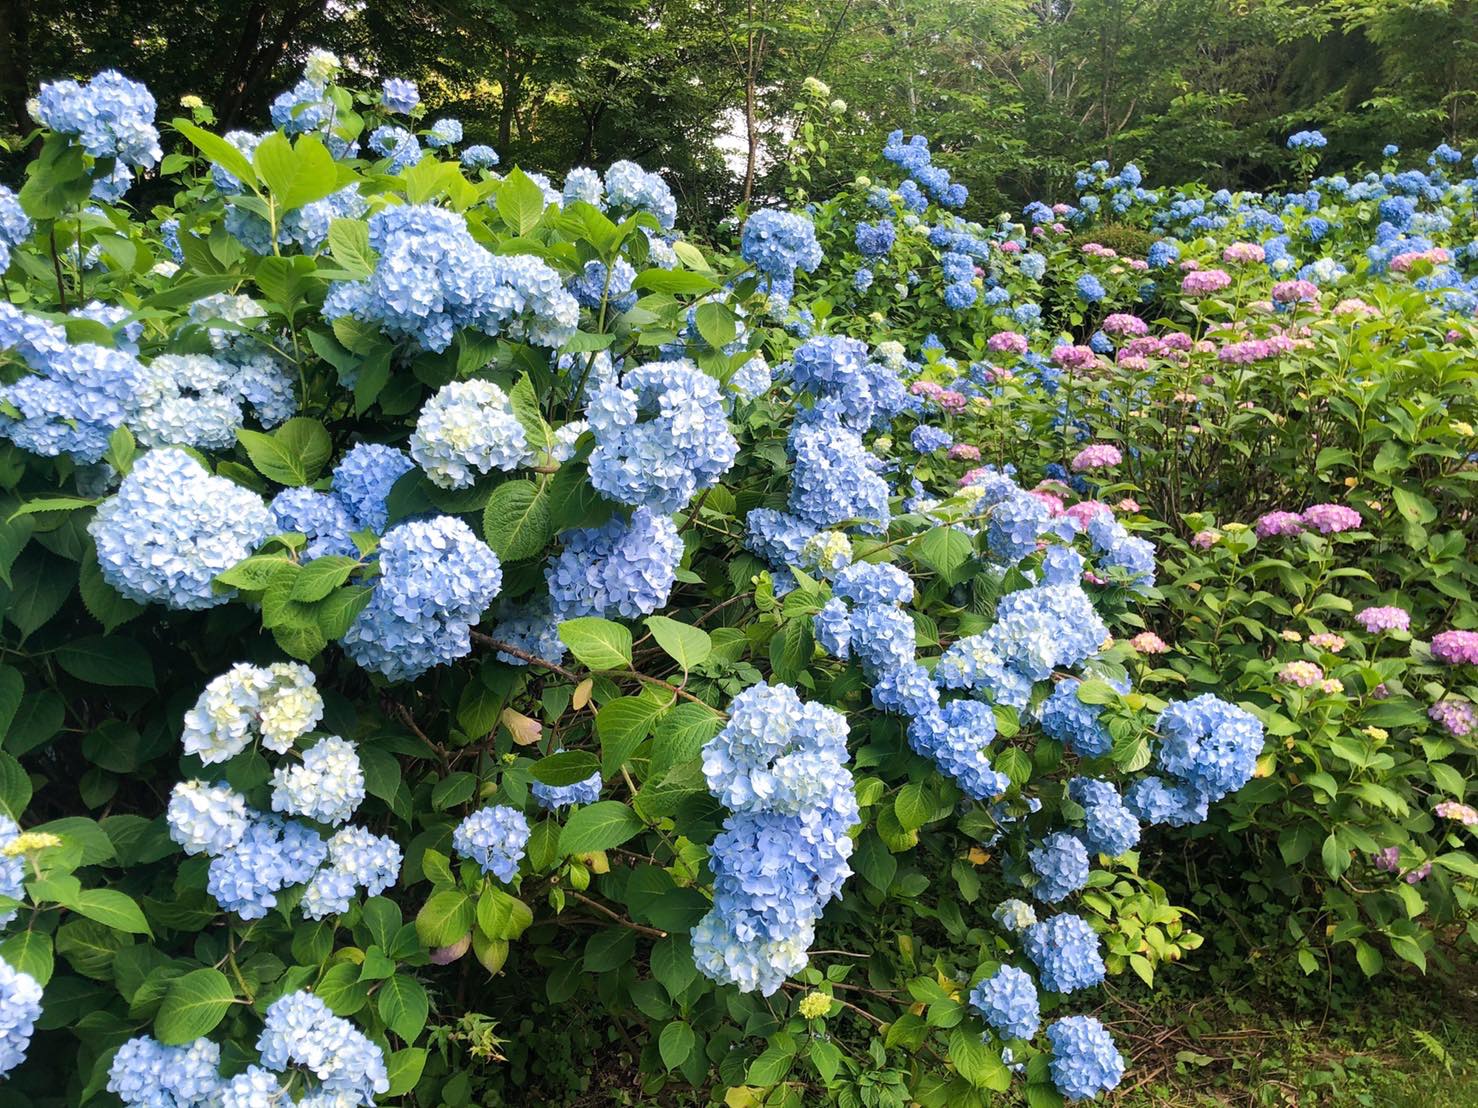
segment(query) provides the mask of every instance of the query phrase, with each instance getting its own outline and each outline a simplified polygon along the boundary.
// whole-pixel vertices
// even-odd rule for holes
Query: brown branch
[[[629,929],[641,934],[660,939],[667,938],[668,934],[664,931],[638,924],[622,916],[618,913],[597,901],[578,892],[571,890],[568,895],[579,902],[600,912],[616,922]]]

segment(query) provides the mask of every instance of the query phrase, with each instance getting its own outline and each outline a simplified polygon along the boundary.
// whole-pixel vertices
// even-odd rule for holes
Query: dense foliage
[[[1457,150],[1439,146],[1426,168],[1311,180],[1323,135],[1289,140],[1307,185],[1291,194],[1150,190],[1134,165],[1081,169],[1071,204],[1030,204],[1022,221],[966,222],[969,191],[920,138],[890,133],[870,174],[817,203],[753,211],[726,252],[685,241],[667,181],[628,160],[551,181],[513,168],[399,77],[360,91],[318,50],[269,107],[273,130],[213,132],[203,103],[160,135],[148,89],[114,73],[41,87],[24,186],[0,194],[4,580],[0,880],[13,911],[0,940],[0,1066],[15,1104],[491,1104],[622,1096],[753,1104],[982,1104],[1011,1089],[1037,1107],[1101,1095],[1124,1078],[1127,1048],[1092,1011],[1107,980],[1147,989],[1215,933],[1219,945],[1280,944],[1308,971],[1381,973],[1389,957],[1422,967],[1470,949],[1477,863],[1468,851],[1478,616],[1471,599],[1475,183]],[[836,110],[818,84],[805,89],[789,172],[803,191]]]
[[[829,83],[838,104],[824,164],[812,165],[811,195],[823,197],[871,163],[886,134],[897,126],[930,135],[946,163],[971,184],[977,219],[1037,198],[1069,198],[1073,171],[1082,160],[1133,158],[1155,180],[1204,180],[1223,187],[1262,188],[1287,180],[1293,160],[1281,141],[1290,132],[1318,125],[1329,135],[1333,165],[1366,164],[1384,141],[1422,148],[1474,138],[1478,77],[1478,9],[1468,0],[830,0],[820,4],[795,0],[521,0],[327,4],[313,0],[268,0],[208,7],[176,0],[25,0],[0,28],[0,108],[9,134],[30,129],[24,102],[41,82],[115,66],[146,82],[165,105],[191,94],[213,106],[223,130],[254,126],[314,45],[333,48],[367,77],[383,71],[415,78],[433,112],[465,120],[471,141],[491,144],[511,163],[563,178],[570,168],[631,158],[667,174],[691,231],[708,233],[742,199],[777,196],[788,181],[787,141],[797,130],[791,107],[807,76]]]

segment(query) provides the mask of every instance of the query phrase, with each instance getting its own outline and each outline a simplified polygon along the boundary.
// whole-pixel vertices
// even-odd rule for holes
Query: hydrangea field
[[[187,97],[177,118],[117,71],[39,87],[26,176],[0,191],[0,730],[0,1098],[4,1104],[235,1108],[572,1103],[1053,1107],[1114,1095],[1135,1081],[1135,1052],[1104,1005],[1189,973],[1247,974],[1249,940],[1321,981],[1449,971],[1478,941],[1473,775],[1477,746],[1478,162],[1457,149],[1372,151],[1368,167],[1323,167],[1319,131],[1292,134],[1298,181],[1265,194],[1148,183],[1133,164],[1083,167],[1070,199],[969,222],[969,187],[933,160],[926,137],[892,134],[872,173],[834,192],[739,211],[728,238],[687,239],[668,181],[629,160],[551,179],[504,164],[398,77],[362,89],[322,50],[252,131],[214,132],[210,107]],[[813,81],[791,152],[798,181],[824,157],[828,90]]]

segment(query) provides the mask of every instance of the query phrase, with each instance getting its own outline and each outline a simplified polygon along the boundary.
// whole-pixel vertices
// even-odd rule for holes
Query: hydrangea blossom
[[[1107,1029],[1094,1016],[1069,1016],[1055,1021],[1047,1029],[1046,1034],[1051,1044],[1050,1074],[1058,1091],[1068,1100],[1091,1099],[1111,1090],[1119,1084],[1125,1069],[1124,1061]]]
[[[1038,970],[1042,986],[1052,992],[1069,993],[1094,986],[1104,980],[1105,966],[1101,955],[1099,937],[1090,924],[1077,915],[1063,913],[1027,927],[1024,933],[1024,949]]]
[[[100,506],[88,529],[96,544],[99,566],[104,580],[123,595],[141,603],[158,602],[175,609],[202,609],[229,601],[231,592],[214,592],[213,578],[245,558],[271,531],[270,513],[258,495],[224,478],[211,475],[196,460],[179,449],[167,448],[150,451],[138,460],[117,491]]]
[[[464,488],[473,484],[476,478],[493,470],[510,471],[531,463],[533,458],[523,426],[515,415],[510,398],[500,387],[483,379],[446,384],[423,407],[409,442],[411,455],[435,485],[445,488]]]
[[[1075,836],[1067,832],[1059,831],[1046,836],[1041,845],[1027,852],[1032,870],[1039,880],[1032,890],[1040,900],[1050,904],[1057,903],[1086,884],[1089,874],[1089,859],[1083,843]]]
[[[910,746],[918,753],[933,760],[944,774],[954,780],[968,797],[983,801],[998,797],[1009,788],[1011,780],[992,766],[986,751],[997,733],[994,714],[988,705],[974,700],[952,700],[934,712],[930,706],[915,712],[907,733]],[[874,687],[874,700],[878,699],[879,689],[886,687],[880,684]],[[902,706],[909,707],[906,699]]]
[[[1044,734],[1063,743],[1068,751],[1080,757],[1096,757],[1107,753],[1112,748],[1112,737],[1100,719],[1101,706],[1083,703],[1076,694],[1082,683],[1075,677],[1066,677],[1057,682],[1052,693],[1043,703],[1039,711],[1039,721]]]
[[[25,1060],[35,1023],[41,1014],[42,987],[31,975],[15,968],[0,958],[0,1076],[8,1073]]]
[[[1431,655],[1436,661],[1447,665],[1478,664],[1478,632],[1466,630],[1448,630],[1433,636],[1431,643]]]
[[[185,1046],[165,1046],[150,1037],[142,1036],[127,1040],[117,1051],[110,1066],[107,1089],[132,1108],[181,1108],[208,1103],[220,1093],[220,1048],[208,1039],[198,1038]]]
[[[200,354],[159,356],[140,369],[129,423],[139,442],[147,446],[185,445],[207,450],[223,450],[235,445],[236,431],[244,425],[244,408],[250,406],[263,426],[272,427],[296,411],[292,379],[274,358],[255,359],[240,363]]]
[[[229,760],[258,737],[266,748],[280,754],[290,750],[296,740],[313,729],[322,717],[324,703],[316,688],[312,672],[301,663],[290,662],[261,667],[240,663],[210,681],[192,708],[185,714],[182,741],[185,753],[196,755],[207,765]]]
[[[597,771],[584,780],[565,786],[550,786],[537,781],[531,783],[530,791],[536,802],[546,810],[553,811],[576,804],[591,804],[599,798],[603,781],[601,773]]]
[[[8,187],[0,185],[0,274],[8,269],[11,261],[11,252],[27,240],[32,232],[32,223],[20,203],[18,196]]]
[[[1210,694],[1204,694],[1189,701],[1172,703],[1158,717],[1155,726],[1162,739],[1157,754],[1157,763],[1162,770],[1184,781],[1213,802],[1238,789],[1251,779],[1263,742],[1263,726],[1252,714]]]
[[[473,860],[483,871],[506,883],[513,880],[525,850],[530,831],[526,818],[516,809],[503,804],[483,808],[466,817],[453,832],[453,847],[460,854]]]
[[[775,209],[763,209],[750,215],[741,233],[741,256],[762,274],[783,284],[793,282],[796,269],[810,273],[820,264],[823,255],[810,220],[799,214]]]
[[[312,1092],[337,1095],[341,1104],[374,1106],[376,1097],[388,1092],[390,1085],[382,1051],[347,1020],[335,1015],[321,999],[303,991],[284,996],[269,1006],[257,1045],[262,1067],[281,1073],[294,1066],[308,1072]]]
[[[245,834],[252,818],[244,798],[223,781],[212,787],[201,780],[179,782],[175,787],[166,810],[166,817],[171,837],[189,855],[204,853],[215,856],[235,846]]]
[[[560,620],[589,615],[635,618],[653,612],[666,603],[683,550],[677,528],[670,518],[643,507],[633,512],[629,521],[616,516],[600,527],[573,530],[562,535],[563,549],[545,572],[555,616]]]
[[[1010,966],[1003,966],[991,976],[980,981],[970,993],[970,1003],[1003,1038],[1031,1039],[1040,1027],[1040,1014],[1037,990],[1030,976],[1020,969]]]
[[[888,486],[876,469],[877,459],[869,453],[856,433],[836,424],[822,423],[797,428],[792,437],[796,460],[791,476],[789,509],[795,516],[818,529],[833,528],[843,524],[855,524],[868,531],[877,532],[885,528],[890,516]]]
[[[207,889],[225,911],[234,911],[247,920],[263,918],[277,903],[276,894],[287,887],[304,883],[310,880],[326,857],[327,849],[322,837],[308,825],[263,814],[252,821],[238,842],[212,859],[208,870]]]
[[[645,211],[655,216],[663,230],[669,230],[675,225],[677,212],[676,202],[668,185],[658,174],[645,171],[636,163],[629,161],[617,161],[607,169],[604,179],[607,208],[619,214]]]
[[[687,362],[656,362],[627,371],[619,380],[603,387],[588,404],[587,417],[596,442],[588,463],[591,484],[610,500],[666,513],[678,510],[698,491],[716,483],[731,466],[737,454],[737,443],[729,430],[716,381]]]
[[[355,446],[345,454],[333,471],[332,484],[335,496],[347,507],[358,529],[366,529],[378,533],[384,532],[388,519],[386,500],[395,481],[416,467],[403,451],[386,445],[362,443]]]
[[[329,824],[343,823],[351,816],[365,797],[365,778],[354,744],[336,736],[329,736],[319,740],[303,753],[301,764],[280,764],[273,774],[272,809]]]
[[[156,101],[145,85],[131,80],[115,70],[105,70],[98,73],[84,86],[70,80],[42,84],[37,99],[37,118],[42,125],[54,131],[75,137],[85,152],[96,159],[114,158],[133,168],[150,168],[163,157],[158,132],[154,125]]]

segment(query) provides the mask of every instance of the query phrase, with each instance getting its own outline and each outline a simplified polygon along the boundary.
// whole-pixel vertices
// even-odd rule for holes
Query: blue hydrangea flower
[[[262,1066],[279,1074],[296,1065],[308,1074],[310,1092],[336,1097],[339,1104],[373,1106],[377,1097],[389,1091],[390,1084],[382,1051],[349,1021],[335,1015],[321,999],[301,990],[282,997],[269,1006],[257,1045]]]
[[[455,381],[444,386],[424,404],[409,442],[411,456],[438,487],[453,489],[470,487],[477,478],[493,470],[510,471],[532,463],[534,459],[523,427],[515,414],[509,396],[498,386],[486,380]]]
[[[914,597],[913,581],[904,571],[889,563],[873,563],[857,562],[838,569],[832,586],[834,595],[855,604],[899,605],[909,603]]]
[[[885,671],[873,681],[872,700],[880,710],[918,720],[928,719],[930,723],[922,726],[933,726],[939,711],[939,692],[932,678],[924,667],[915,662]]]
[[[1051,1046],[1050,1074],[1057,1089],[1067,1100],[1092,1099],[1115,1088],[1119,1084],[1126,1066],[1110,1034],[1100,1021],[1093,1017],[1079,1015],[1056,1020],[1046,1030]]]
[[[1207,818],[1209,802],[1205,794],[1186,784],[1169,782],[1158,776],[1151,775],[1138,779],[1123,797],[1126,808],[1145,823],[1183,827],[1202,822]]]
[[[914,429],[910,436],[910,443],[915,450],[922,454],[928,454],[947,449],[954,444],[954,436],[946,430],[922,423]]]
[[[1042,986],[1053,992],[1070,993],[1099,984],[1104,979],[1105,967],[1101,956],[1099,937],[1092,927],[1079,916],[1063,913],[1029,926],[1024,933],[1024,948],[1038,970]]]
[[[420,96],[416,83],[405,78],[385,78],[382,83],[381,103],[386,111],[396,114],[410,114],[420,104]]]
[[[588,404],[587,418],[596,442],[588,463],[591,484],[610,500],[670,514],[686,505],[695,493],[718,482],[736,458],[738,445],[729,429],[717,383],[689,362],[656,362],[627,371],[618,382],[605,385]]]
[[[492,147],[481,144],[476,144],[465,148],[461,158],[461,164],[467,169],[482,169],[496,167],[500,161],[498,154]]]
[[[427,144],[433,148],[440,149],[460,143],[463,138],[463,125],[459,120],[452,118],[444,118],[436,121],[432,126],[427,135]]]
[[[513,880],[524,853],[530,830],[526,817],[516,809],[503,804],[483,808],[466,817],[453,832],[453,847],[458,853],[473,860],[483,871],[506,883]]]
[[[553,811],[576,804],[590,804],[599,799],[603,781],[601,773],[597,771],[585,780],[566,786],[550,786],[538,781],[531,782],[530,791],[536,802],[545,810]]]
[[[996,721],[990,706],[974,700],[955,700],[937,709],[916,714],[909,726],[907,733],[910,745],[920,755],[929,758],[969,796],[982,801],[998,797],[1010,787],[1010,779],[992,766],[986,751],[996,734]]]
[[[813,617],[812,621],[814,638],[819,646],[831,656],[844,660],[849,657],[851,630],[848,608],[842,600],[833,597]]]
[[[601,261],[594,259],[587,262],[580,273],[567,282],[567,287],[583,307],[598,311],[604,301],[609,312],[617,314],[626,312],[635,306],[639,295],[632,287],[637,272],[625,259],[619,258],[609,268]]]
[[[350,536],[359,527],[343,502],[336,494],[319,492],[306,486],[282,490],[269,504],[274,532],[279,534],[289,532],[301,533],[309,539],[301,554],[305,562],[327,555],[358,557],[358,551]]]
[[[1108,513],[1098,513],[1089,521],[1088,534],[1095,550],[1099,553],[1098,564],[1101,568],[1122,570],[1129,578],[1131,587],[1142,590],[1153,585],[1155,564],[1153,545],[1147,540],[1132,535]]]
[[[258,495],[226,479],[209,474],[194,458],[175,448],[151,450],[137,461],[114,495],[102,503],[88,529],[96,544],[99,567],[105,581],[125,596],[141,603],[158,602],[175,609],[204,609],[226,602],[231,592],[216,593],[212,586],[215,576],[244,559],[271,531],[270,513]]]
[[[388,520],[386,501],[391,489],[399,478],[416,467],[403,451],[387,445],[360,443],[345,454],[333,471],[332,484],[334,495],[346,506],[354,520],[355,528],[369,530],[378,534],[384,531]]]
[[[563,203],[580,201],[601,209],[605,208],[604,184],[598,172],[586,167],[578,167],[571,170],[567,176],[561,194]]]
[[[992,920],[1007,932],[1015,933],[1024,931],[1037,922],[1035,911],[1027,902],[1014,898],[1010,898],[1000,903],[992,913]]]
[[[676,223],[677,207],[669,187],[659,174],[646,171],[632,161],[617,161],[607,169],[604,179],[607,209],[621,215],[644,211],[654,214],[663,230],[671,230]]]
[[[25,1061],[35,1023],[41,1014],[42,987],[31,975],[16,969],[0,958],[0,1077],[9,1072]]]
[[[1105,726],[1100,722],[1101,706],[1083,703],[1076,695],[1082,681],[1068,676],[1057,682],[1052,693],[1043,703],[1039,711],[1039,719],[1043,732],[1051,738],[1061,741],[1069,752],[1081,757],[1096,757],[1107,753],[1112,748],[1112,737]]]
[[[209,1103],[220,1094],[220,1047],[209,1040],[201,1037],[184,1046],[165,1046],[150,1037],[142,1036],[125,1041],[118,1049],[110,1066],[107,1088],[131,1108],[172,1108]]]
[[[980,981],[970,993],[970,1003],[1004,1039],[1031,1039],[1040,1026],[1040,1013],[1037,990],[1030,976],[1023,971],[1011,966],[1002,966],[995,974]]]
[[[1046,836],[1039,847],[1029,850],[1028,857],[1033,871],[1039,879],[1033,890],[1038,899],[1050,904],[1057,903],[1084,886],[1088,880],[1090,866],[1087,852],[1082,842],[1069,832],[1059,831]]]
[[[882,219],[875,224],[859,223],[856,228],[855,243],[860,253],[865,257],[879,257],[887,255],[893,248],[896,238],[896,229],[890,220]]]
[[[16,194],[7,187],[0,185],[0,273],[4,272],[10,265],[12,251],[22,245],[30,236],[32,229],[31,220],[22,207]]]
[[[96,159],[114,158],[133,168],[150,168],[162,158],[158,132],[154,125],[156,102],[145,85],[131,80],[114,70],[104,70],[95,75],[85,86],[69,80],[42,84],[37,101],[37,119],[45,126],[56,132],[75,136],[85,152]]]
[[[321,836],[307,824],[259,814],[234,845],[212,859],[208,870],[207,889],[225,911],[235,912],[244,920],[260,919],[277,904],[277,893],[290,886],[309,882],[326,856],[328,850]]]
[[[848,642],[850,653],[860,662],[865,676],[871,679],[878,675],[912,663],[915,657],[916,639],[913,620],[906,612],[892,605],[867,604],[855,606],[850,613]]]
[[[537,601],[505,602],[498,613],[498,620],[492,632],[492,637],[528,652],[552,664],[559,665],[566,653],[566,647],[558,633],[558,622],[554,617],[549,597],[544,595]],[[510,665],[523,666],[529,664],[526,660],[500,650],[497,654],[498,659]]]
[[[211,787],[202,780],[179,782],[174,788],[166,812],[166,818],[171,838],[189,855],[204,853],[216,856],[235,846],[244,836],[252,818],[244,798],[223,781]]]
[[[822,423],[797,428],[792,437],[796,460],[791,476],[789,510],[795,516],[819,529],[830,529],[845,524],[854,524],[867,531],[882,533],[890,518],[888,485],[876,470],[877,459],[869,453],[856,433],[836,424]]]
[[[278,95],[269,107],[272,124],[290,136],[318,130],[326,126],[332,117],[334,106],[328,98],[325,84],[305,79]]]
[[[377,128],[370,134],[368,142],[371,150],[383,157],[390,159],[389,173],[398,173],[420,161],[422,151],[419,140],[413,133],[404,127],[385,125]]]
[[[1116,857],[1135,847],[1139,842],[1141,831],[1139,822],[1126,806],[1117,790],[1109,782],[1083,777],[1074,777],[1069,783],[1068,793],[1070,798],[1085,809],[1085,826],[1082,836],[1085,846],[1093,852]]]
[[[785,281],[793,281],[797,268],[808,273],[814,271],[822,259],[822,250],[816,238],[814,224],[802,215],[774,209],[762,209],[748,216],[741,234],[741,256],[762,274]]]
[[[578,529],[562,534],[563,549],[545,573],[555,616],[562,620],[584,615],[617,616],[630,619],[653,612],[666,603],[684,549],[673,520],[643,507],[633,512],[629,521],[616,517],[599,528]]]
[[[1189,701],[1172,703],[1157,717],[1156,728],[1161,737],[1156,762],[1163,771],[1181,779],[1213,802],[1242,787],[1251,778],[1263,744],[1263,725],[1250,713],[1211,694],[1203,694]]]
[[[354,744],[332,734],[317,741],[303,753],[300,762],[280,764],[273,772],[272,810],[328,824],[344,823],[365,798],[365,778]]]

